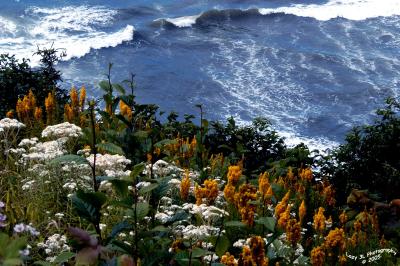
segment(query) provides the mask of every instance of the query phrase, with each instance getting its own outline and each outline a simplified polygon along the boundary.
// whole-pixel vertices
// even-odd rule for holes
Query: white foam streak
[[[202,15],[200,13],[199,15],[187,16],[175,18],[170,18],[164,19],[167,21],[173,24],[178,27],[189,27],[195,24],[197,19]]]
[[[400,15],[400,1],[396,0],[345,0],[339,1],[335,0],[321,5],[295,5],[287,7],[272,8],[259,8],[259,14],[266,15],[276,13],[282,13],[305,17],[310,17],[324,21],[339,17],[345,18],[351,20],[364,20],[370,18],[391,16],[396,15]]]

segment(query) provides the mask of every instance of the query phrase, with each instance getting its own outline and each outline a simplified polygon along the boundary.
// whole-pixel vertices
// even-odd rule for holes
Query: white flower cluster
[[[67,152],[65,148],[65,146],[67,139],[63,138],[55,140],[44,142],[38,142],[31,147],[27,149],[27,153],[26,154],[22,154],[22,160],[21,162],[26,164],[27,162],[31,161],[40,162],[44,162],[48,161],[65,154]]]
[[[220,230],[218,227],[215,227],[207,225],[199,225],[201,226],[189,225],[186,226],[182,225],[177,225],[174,231],[176,235],[180,235],[183,239],[198,240],[204,240],[211,236],[213,236],[218,235],[218,234]]]
[[[153,164],[154,165],[148,164],[147,164],[145,169],[143,173],[149,176],[151,172],[155,177],[164,177],[168,175],[176,176],[178,173],[179,175],[184,172],[184,170],[172,164],[170,164],[162,160],[158,160],[158,161]]]
[[[45,138],[76,138],[82,135],[83,135],[82,130],[81,128],[75,125],[68,122],[63,123],[51,126],[47,126],[42,132],[42,137]]]
[[[36,245],[40,248],[44,250],[47,256],[46,261],[53,262],[59,253],[67,251],[70,251],[70,247],[65,243],[67,243],[67,239],[65,235],[55,234],[51,236],[44,242],[41,242]]]
[[[220,209],[214,206],[208,206],[205,204],[198,205],[190,203],[184,203],[182,207],[184,211],[185,210],[189,211],[189,213],[199,215],[202,219],[206,221],[210,224],[211,222],[223,217],[224,216],[229,216],[229,213],[222,209]]]
[[[99,174],[108,176],[117,177],[126,176],[130,174],[130,171],[125,171],[127,165],[131,163],[131,161],[123,156],[122,155],[98,154],[96,156],[96,169],[99,173]],[[92,154],[86,159],[89,161],[90,165],[93,165],[94,161],[94,155]]]
[[[0,121],[0,133],[3,132],[10,130],[17,129],[17,130],[25,127],[25,125],[17,120],[15,119],[5,118],[1,120]]]

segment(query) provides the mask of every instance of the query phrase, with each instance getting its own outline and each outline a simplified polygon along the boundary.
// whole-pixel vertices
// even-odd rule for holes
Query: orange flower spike
[[[83,111],[85,105],[86,95],[86,90],[84,86],[82,86],[80,91],[79,100],[79,105],[82,111]]]
[[[290,168],[289,166],[288,171],[286,175],[286,178],[291,181],[295,180],[295,177],[291,166]]]
[[[343,209],[343,211],[339,216],[340,223],[343,225],[346,223],[348,218],[346,213]]]
[[[342,228],[335,228],[335,229],[330,231],[327,236],[325,240],[325,245],[328,249],[332,249],[336,247],[339,247],[342,252],[345,248],[345,245],[346,239],[344,231]]]
[[[288,204],[285,210],[279,217],[278,222],[277,224],[279,228],[284,229],[285,229],[288,222],[290,218],[290,209],[292,208]]]
[[[311,181],[313,177],[313,174],[311,168],[304,168],[306,169],[301,169],[299,175],[301,179],[307,181]]]
[[[264,199],[266,194],[267,193],[270,186],[269,180],[269,176],[268,172],[264,172],[263,174],[260,174],[258,181],[259,187],[259,191],[261,195],[262,195]]]
[[[14,118],[14,111],[13,110],[9,110],[6,114],[6,117],[11,119]]]
[[[299,207],[299,212],[300,224],[302,224],[305,216],[306,214],[306,208],[305,201],[303,200]]]
[[[188,199],[189,194],[190,184],[189,172],[187,169],[185,172],[185,175],[181,182],[180,187],[180,195],[182,200],[185,201]]]
[[[228,183],[232,184],[234,186],[236,185],[239,179],[242,174],[242,171],[240,166],[236,165],[234,166],[229,166],[228,169],[228,175],[227,173],[228,179]]]
[[[234,201],[235,191],[235,187],[233,185],[229,184],[227,184],[224,189],[224,196],[227,202],[229,202],[233,203]]]
[[[79,102],[78,93],[75,87],[72,87],[72,89],[70,91],[71,107],[74,109],[78,107],[79,106]]]
[[[301,226],[299,221],[298,223],[296,219],[290,219],[287,224],[286,227],[286,238],[289,243],[294,247],[296,246],[296,244],[300,241],[301,237]]]
[[[318,211],[314,216],[314,228],[317,232],[322,233],[325,229],[326,224],[325,226],[326,217],[324,215],[324,211],[325,211],[323,207],[319,207]]]
[[[64,120],[69,121],[67,122],[72,122],[72,121],[74,117],[74,113],[72,108],[69,104],[65,104],[64,107]]]
[[[265,255],[264,241],[262,237],[258,236],[255,236],[250,239],[250,243],[249,243],[251,251],[252,261],[258,266],[268,266],[269,259]]]
[[[233,255],[232,255],[228,252],[226,252],[221,258],[221,264],[225,265],[226,266],[237,266],[238,264],[235,259]]]
[[[285,210],[290,196],[290,191],[288,191],[282,199],[277,205],[275,208],[275,216],[279,219],[281,212],[282,214]]]
[[[35,107],[35,109],[34,116],[36,121],[41,122],[42,120],[43,113],[41,108],[39,107]]]
[[[315,247],[311,250],[311,262],[313,266],[323,266],[325,261],[325,255],[326,257],[323,247],[319,246]]]
[[[28,100],[28,106],[27,110],[28,109],[30,113],[34,113],[36,106],[36,98],[33,92],[31,91],[33,90],[29,90],[29,93],[27,98]]]

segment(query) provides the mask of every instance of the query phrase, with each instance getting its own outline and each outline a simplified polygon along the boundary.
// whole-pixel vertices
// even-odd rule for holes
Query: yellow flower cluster
[[[241,253],[238,261],[238,265],[249,266],[268,266],[269,262],[269,261],[268,257],[265,257],[264,240],[259,236],[255,236],[250,239],[250,247],[248,246],[244,246]]]
[[[285,211],[280,214],[278,218],[277,216],[278,222],[277,224],[279,228],[284,229],[285,229],[290,218],[290,209],[291,209],[290,205],[287,205]]]
[[[229,166],[228,171],[227,177],[228,181],[224,189],[224,196],[227,201],[233,203],[235,199],[235,189],[240,177],[242,174],[242,170],[240,166],[238,165],[232,165],[234,166]]]
[[[184,178],[183,177],[180,186],[180,195],[182,200],[185,201],[187,200],[189,194],[190,184],[189,172],[190,171],[186,170]]]
[[[120,114],[126,117],[130,120],[132,119],[133,112],[132,111],[131,107],[124,102],[125,101],[120,100],[119,105],[120,110]]]
[[[269,182],[269,176],[268,172],[264,172],[262,175],[261,173],[258,180],[259,188],[259,193],[261,197],[264,204],[270,203],[273,193],[272,188]]]
[[[278,220],[280,216],[285,210],[286,210],[290,195],[290,190],[289,190],[282,199],[277,205],[275,208],[275,215]]]
[[[250,184],[244,184],[240,186],[239,190],[235,195],[235,202],[238,209],[241,215],[242,222],[250,226],[254,226],[254,216],[256,211],[256,207],[257,206],[250,202],[257,200],[257,191],[256,187]]]
[[[228,252],[226,252],[221,258],[221,264],[228,266],[237,266],[238,264],[235,259],[233,255],[232,255]]]
[[[313,174],[311,168],[304,168],[306,169],[302,169],[299,171],[299,175],[301,179],[307,181],[311,181],[313,177]]]
[[[335,229],[330,231],[327,236],[324,244],[327,249],[332,249],[336,247],[337,247],[342,251],[345,249],[346,245],[346,239],[344,229],[340,228],[335,228]]]
[[[78,123],[79,122],[82,127],[85,123],[85,118],[81,113],[84,109],[84,107],[86,99],[86,91],[85,87],[82,87],[78,96],[78,90],[74,87],[70,90],[70,103],[64,105],[64,120],[65,120],[71,123],[74,122]]]
[[[301,224],[295,219],[290,219],[287,224],[286,227],[286,238],[288,242],[292,244],[292,245],[294,248],[299,241],[300,241],[301,237]]]
[[[29,125],[35,122],[37,122],[41,123],[42,121],[42,111],[40,107],[37,107],[37,103],[36,98],[31,89],[28,94],[23,97],[23,99],[18,99],[16,106],[16,112],[20,120],[27,125]],[[11,116],[11,111],[6,115],[9,117],[14,115],[12,114]]]
[[[49,96],[45,98],[45,104],[46,112],[47,124],[53,124],[54,121],[55,123],[55,118],[56,112],[55,114],[56,108],[56,101],[55,96],[53,92],[49,92],[48,95]]]
[[[218,184],[216,180],[209,179],[204,181],[203,185],[205,187],[201,187],[197,185],[196,186],[194,191],[196,200],[196,204],[199,205],[203,203],[203,199],[205,199],[207,204],[209,205],[213,203],[217,197],[218,195],[219,190],[218,188]]]
[[[326,216],[325,218],[324,213],[325,209],[323,207],[319,207],[318,211],[314,216],[313,218],[314,222],[314,228],[317,232],[322,233],[325,229],[326,224],[325,226]]]
[[[345,222],[346,224],[348,218],[346,213],[343,209],[343,211],[339,216],[340,223],[343,225],[345,225]]]
[[[335,193],[333,187],[329,183],[325,181],[323,184],[323,186],[322,195],[325,200],[326,204],[330,206],[334,206],[336,202],[335,197],[334,198]]]
[[[319,246],[315,247],[311,250],[311,262],[313,266],[323,266],[325,261],[325,255],[326,257],[323,247]]]
[[[173,157],[177,157],[181,159],[190,159],[194,155],[196,150],[197,142],[196,138],[194,136],[191,140],[187,137],[186,139],[178,136],[179,137],[175,138],[174,143],[166,145],[164,147],[169,156]],[[179,164],[179,161],[176,162]]]
[[[299,207],[299,212],[300,224],[302,224],[305,216],[306,214],[306,208],[305,201],[303,200]]]

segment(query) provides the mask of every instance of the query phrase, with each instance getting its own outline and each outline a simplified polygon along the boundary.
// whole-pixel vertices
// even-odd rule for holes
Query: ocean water
[[[16,54],[17,58],[29,57],[33,65],[38,65],[38,59],[33,54],[38,46],[65,48],[68,56],[57,66],[62,72],[66,87],[85,84],[93,96],[101,96],[96,84],[103,79],[109,62],[113,63],[113,80],[117,82],[129,78],[130,73],[135,73],[137,85],[136,94],[140,102],[157,104],[165,111],[175,110],[181,114],[197,112],[195,104],[204,104],[206,118],[222,121],[233,115],[240,123],[249,123],[254,117],[262,116],[271,120],[274,128],[292,144],[303,141],[314,148],[332,147],[342,142],[346,133],[351,127],[371,122],[376,108],[383,107],[385,98],[399,95],[400,78],[400,0],[394,0],[274,0],[268,1],[246,0],[112,0],[88,0],[84,1],[68,0],[1,0],[0,5],[0,53]]]

